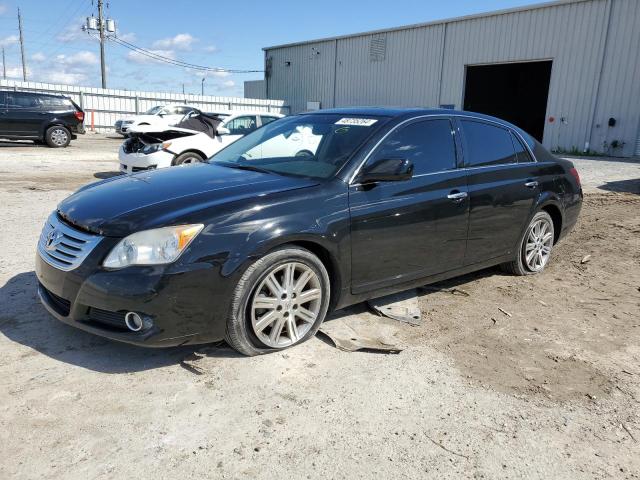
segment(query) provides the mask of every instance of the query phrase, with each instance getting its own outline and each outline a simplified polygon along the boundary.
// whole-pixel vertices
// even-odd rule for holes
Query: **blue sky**
[[[530,0],[368,0],[328,0],[312,2],[301,0],[246,0],[241,2],[199,0],[105,0],[109,5],[107,15],[116,20],[119,37],[135,45],[160,53],[164,56],[206,66],[259,71],[263,68],[263,47],[285,43],[416,23],[538,3]],[[100,86],[99,43],[81,30],[83,19],[96,11],[95,0],[0,0],[0,45],[6,48],[7,77],[21,78],[16,11],[19,6],[23,16],[27,61],[30,80],[93,86]],[[159,63],[113,43],[107,43],[108,87],[121,89],[181,92],[183,83],[187,93],[200,93],[202,73],[175,66]],[[262,78],[262,73],[243,73],[209,72],[205,81],[205,95],[242,96],[242,81]]]

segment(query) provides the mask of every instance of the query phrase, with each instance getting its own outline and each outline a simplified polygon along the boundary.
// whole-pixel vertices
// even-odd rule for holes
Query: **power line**
[[[207,71],[223,73],[260,73],[264,70],[229,69],[217,67],[213,67],[191,63],[176,59],[173,59],[160,54],[135,45],[131,43],[114,36],[109,36],[107,39],[118,44],[123,47],[140,54],[158,61],[173,65],[200,71]]]

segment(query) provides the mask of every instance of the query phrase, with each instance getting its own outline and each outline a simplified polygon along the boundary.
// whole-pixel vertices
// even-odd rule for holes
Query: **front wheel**
[[[553,221],[550,215],[544,211],[540,211],[533,216],[519,244],[517,256],[514,261],[504,264],[503,268],[510,273],[518,275],[530,275],[538,273],[544,270],[550,258],[554,242],[555,234]]]
[[[246,271],[240,280],[233,295],[230,316],[227,321],[227,342],[239,352],[250,356],[262,354],[284,349],[301,343],[314,336],[325,317],[328,308],[330,293],[330,282],[326,269],[320,260],[308,250],[293,246],[276,250],[253,263]]]
[[[45,136],[45,140],[49,147],[56,148],[66,147],[70,144],[71,136],[69,130],[64,127],[60,126],[54,126],[49,128],[46,132]]]
[[[182,166],[191,164],[196,163],[200,163],[204,160],[202,156],[197,153],[193,152],[187,152],[180,155],[174,159],[173,164],[175,166]]]

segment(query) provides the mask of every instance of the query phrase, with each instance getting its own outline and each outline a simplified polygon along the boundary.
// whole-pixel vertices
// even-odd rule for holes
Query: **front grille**
[[[126,331],[128,330],[125,321],[125,316],[126,312],[114,312],[91,307],[88,312],[89,320],[95,322],[102,324],[115,329]]]
[[[45,299],[50,306],[59,314],[63,316],[68,316],[70,311],[71,305],[70,301],[56,295],[51,292],[45,287],[41,284],[39,284],[41,291],[44,295]]]
[[[152,170],[156,168],[156,165],[150,165],[152,166],[144,167],[132,167],[132,172],[134,173],[142,171]]]
[[[86,233],[71,227],[59,220],[56,212],[53,212],[46,221],[38,243],[38,251],[41,258],[50,265],[58,269],[65,271],[69,271],[78,267],[86,258],[101,240],[101,236]]]

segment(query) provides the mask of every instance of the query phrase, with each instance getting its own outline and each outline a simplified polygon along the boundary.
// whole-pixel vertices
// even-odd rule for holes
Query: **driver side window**
[[[367,163],[372,164],[379,160],[390,159],[408,159],[414,164],[414,176],[449,170],[456,168],[456,151],[452,123],[447,119],[435,119],[414,122],[397,130],[387,137],[372,156]]]

